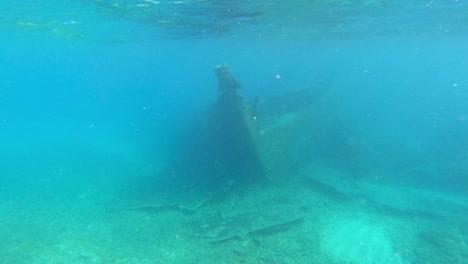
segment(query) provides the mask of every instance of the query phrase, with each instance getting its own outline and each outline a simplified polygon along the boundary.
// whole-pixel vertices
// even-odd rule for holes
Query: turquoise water
[[[55,1],[1,1],[0,12],[0,263],[468,263],[468,256],[468,57],[468,3],[462,0],[444,1],[181,1],[59,0]],[[255,128],[250,134],[239,128],[240,120],[226,118],[216,77],[212,68],[226,62],[243,88],[237,92],[243,97],[241,105]]]

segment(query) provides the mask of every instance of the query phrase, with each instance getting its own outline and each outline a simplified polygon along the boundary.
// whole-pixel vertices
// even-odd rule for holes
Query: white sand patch
[[[369,224],[364,220],[356,218],[349,218],[347,219],[340,219],[332,224],[323,231],[323,238],[322,247],[325,252],[340,263],[348,263],[371,264],[379,263],[392,264],[400,264],[405,263],[400,255],[394,250],[391,242],[387,236],[384,228],[380,226]]]

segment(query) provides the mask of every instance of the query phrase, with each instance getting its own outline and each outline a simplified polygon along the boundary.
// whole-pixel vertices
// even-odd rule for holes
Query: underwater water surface
[[[0,12],[0,263],[468,263],[468,220],[468,3],[462,0],[444,1],[331,1],[246,1],[53,0],[49,1],[1,1]],[[217,65],[229,67],[225,76],[214,70]]]

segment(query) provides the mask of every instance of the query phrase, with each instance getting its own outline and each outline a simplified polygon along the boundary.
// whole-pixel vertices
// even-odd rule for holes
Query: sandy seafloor
[[[60,190],[56,187],[34,187],[21,194],[2,192],[0,227],[1,243],[0,249],[1,263],[464,263],[467,258],[466,231],[466,198],[463,193],[445,193],[433,190],[379,183],[377,174],[374,182],[359,181],[355,187],[370,194],[377,192],[382,203],[390,203],[394,206],[424,208],[440,215],[436,217],[416,214],[401,215],[389,214],[369,206],[365,199],[357,199],[350,202],[341,201],[321,195],[293,179],[294,175],[281,183],[255,184],[231,191],[221,198],[210,201],[193,213],[170,210],[157,212],[142,210],[115,210],[126,207],[128,200],[140,200],[146,203],[151,198],[129,191],[129,184],[109,190],[101,183],[84,184]],[[242,208],[253,208],[270,203],[279,203],[292,206],[300,205],[306,208],[302,219],[281,230],[264,231],[214,243],[204,238],[191,235],[191,223],[199,218]],[[307,173],[330,179],[338,179],[337,174],[342,173],[326,167],[310,166]],[[68,172],[64,169],[58,173],[64,176]],[[134,184],[135,191],[141,187]],[[142,178],[135,182],[146,181]]]

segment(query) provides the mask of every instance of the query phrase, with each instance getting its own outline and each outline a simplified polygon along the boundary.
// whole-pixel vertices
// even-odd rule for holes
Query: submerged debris
[[[186,213],[192,213],[198,210],[208,202],[213,199],[213,196],[207,196],[209,197],[204,197],[200,199],[194,199],[190,201],[189,200],[179,201],[175,201],[167,203],[150,203],[124,207],[118,208],[114,208],[111,212],[135,211],[142,211],[152,213],[175,210],[173,211],[180,211]]]
[[[291,223],[298,221],[303,217],[303,212],[301,208],[284,205],[282,206],[275,206],[258,208],[254,208],[247,210],[233,212],[199,220],[193,223],[194,234],[208,239],[212,242],[218,242],[244,236],[253,233],[263,231],[274,231],[280,229],[289,228]]]

